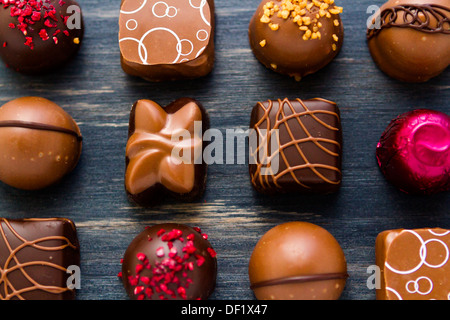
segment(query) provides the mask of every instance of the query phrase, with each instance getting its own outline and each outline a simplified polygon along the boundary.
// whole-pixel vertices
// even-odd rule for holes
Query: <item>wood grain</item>
[[[216,63],[212,74],[202,79],[172,83],[150,83],[125,75],[120,68],[117,34],[120,1],[104,0],[81,0],[86,26],[85,40],[78,57],[64,68],[47,75],[31,77],[18,74],[4,67],[0,67],[0,104],[21,96],[42,96],[56,102],[69,112],[79,124],[84,137],[84,148],[81,160],[75,171],[58,185],[39,192],[24,192],[0,185],[0,215],[8,218],[47,217],[59,216],[72,219],[78,227],[82,258],[82,283],[77,298],[84,300],[128,299],[116,275],[120,269],[120,260],[129,243],[146,225],[165,222],[177,222],[201,227],[210,237],[211,242],[218,253],[219,270],[217,288],[211,299],[255,299],[249,287],[247,271],[249,257],[256,242],[270,228],[280,223],[296,220],[307,221],[321,225],[330,231],[340,243],[347,257],[350,277],[342,297],[346,300],[373,300],[376,294],[366,287],[367,267],[374,263],[374,241],[379,232],[391,228],[437,227],[450,228],[449,193],[426,197],[414,197],[403,194],[387,183],[377,168],[374,154],[377,141],[390,120],[399,114],[415,108],[426,107],[450,113],[450,74],[448,70],[438,77],[424,84],[404,84],[388,78],[377,69],[370,56],[365,42],[366,8],[373,4],[381,5],[383,1],[361,0],[357,1],[343,0],[337,2],[345,8],[342,17],[345,29],[344,47],[338,57],[325,69],[298,82],[267,70],[255,59],[248,45],[247,30],[249,21],[260,0],[216,0]],[[197,204],[167,203],[150,209],[138,208],[127,200],[123,185],[125,150],[129,112],[134,100],[145,98],[152,99],[163,105],[183,96],[199,99],[209,111],[212,127],[222,130],[248,127],[251,109],[257,101],[287,97],[304,99],[320,97],[336,101],[341,110],[344,140],[343,183],[340,192],[326,196],[308,196],[304,195],[265,197],[256,194],[250,185],[247,165],[213,165],[209,168],[207,192]]]

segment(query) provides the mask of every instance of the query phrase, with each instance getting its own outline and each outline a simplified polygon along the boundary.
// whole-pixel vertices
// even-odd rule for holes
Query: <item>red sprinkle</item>
[[[67,15],[58,17],[56,8],[51,2],[50,0],[0,0],[0,5],[2,5],[4,10],[9,8],[10,16],[17,19],[17,23],[9,23],[9,27],[13,29],[16,28],[22,32],[25,37],[24,45],[34,49],[34,41],[33,37],[28,36],[28,30],[33,30],[33,26],[36,22],[44,20],[44,29],[39,30],[39,35],[38,39],[45,41],[49,39],[48,33],[53,34],[53,40],[55,44],[58,44],[58,40],[55,36],[62,31],[66,36],[70,35],[68,30],[53,29],[58,28],[58,22],[61,21],[66,26],[69,16]],[[62,0],[57,1],[61,7],[67,3]]]
[[[27,37],[25,38],[26,40],[24,44],[25,44],[25,45],[30,47],[31,51],[32,50],[34,49],[34,45],[31,37]]]
[[[164,249],[163,247],[159,247],[156,251],[156,255],[159,257],[163,257],[164,255]]]
[[[49,39],[49,37],[46,30],[45,29],[41,29],[39,33],[39,35],[43,41],[45,41]]]
[[[137,255],[137,259],[141,261],[144,261],[146,258],[145,254],[141,253],[138,253]]]
[[[207,250],[211,257],[214,258],[218,255],[217,254],[214,249],[211,248],[207,248]]]

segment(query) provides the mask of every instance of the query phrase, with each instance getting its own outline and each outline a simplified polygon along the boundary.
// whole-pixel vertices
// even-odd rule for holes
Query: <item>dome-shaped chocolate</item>
[[[217,263],[216,254],[207,239],[207,235],[201,232],[200,228],[192,228],[183,224],[167,223],[148,227],[133,240],[126,251],[123,259],[121,276],[125,288],[130,298],[140,300],[164,300],[168,299],[173,300],[187,299],[185,300],[207,299],[212,293],[215,287],[217,272]]]
[[[33,190],[41,189],[56,183],[75,168],[81,155],[82,143],[81,133],[76,123],[70,115],[56,104],[46,99],[38,97],[23,97],[8,102],[0,108],[0,181],[18,189]]]
[[[343,9],[323,1],[295,0],[277,0],[271,1],[263,0],[257,9],[249,25],[249,38],[251,47],[257,59],[268,68],[276,72],[294,77],[298,80],[307,75],[314,73],[331,62],[341,49],[344,35],[343,25],[339,15]]]
[[[305,222],[289,222],[277,226],[268,231],[258,242],[251,256],[249,264],[249,274],[251,286],[257,299],[262,300],[334,300],[339,298],[345,286],[347,276],[347,267],[344,254],[338,242],[327,230],[314,224]]]
[[[24,0],[0,0],[0,56],[8,67],[16,71],[24,73],[36,73],[53,72],[58,67],[67,61],[79,50],[83,36],[84,28],[80,7],[76,1],[70,0]]]
[[[448,0],[389,0],[380,9],[380,15],[374,17],[373,22],[367,31],[368,46],[374,61],[382,71],[391,77],[401,81],[410,82],[425,82],[442,73],[450,63],[450,5]]]

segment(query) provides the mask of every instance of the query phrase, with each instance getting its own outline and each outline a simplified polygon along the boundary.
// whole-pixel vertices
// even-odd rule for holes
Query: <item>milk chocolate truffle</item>
[[[439,228],[422,228],[420,229],[400,229],[383,231],[377,236],[375,252],[376,256],[376,263],[380,270],[381,287],[376,292],[376,300],[450,300],[450,294],[450,230]]]
[[[249,274],[251,287],[257,299],[262,300],[338,300],[343,290],[348,276],[345,256],[340,246],[334,237],[327,231],[321,227],[307,222],[289,222],[277,226],[268,231],[258,242],[251,256],[249,264]]]
[[[251,133],[249,141],[249,171],[252,184],[257,191],[264,194],[287,193],[329,193],[336,192],[341,185],[342,175],[341,171],[342,133],[339,107],[333,102],[318,98],[303,101],[297,98],[292,100],[286,99],[270,100],[257,103],[252,111],[250,125]]]
[[[392,120],[380,139],[376,149],[376,155],[380,169],[388,181],[406,193],[415,194],[433,194],[450,190],[450,116],[441,112],[425,109],[417,109],[403,114]]]
[[[80,249],[75,224],[70,220],[62,218],[36,219],[11,220],[0,217],[0,300],[73,300],[76,294],[75,290],[76,284],[69,277],[72,273],[72,267],[80,267]]]
[[[21,73],[41,73],[54,71],[74,56],[79,49],[83,38],[84,26],[80,7],[76,1],[70,0],[0,0],[0,56],[8,67]]]
[[[380,9],[379,15],[375,16],[367,31],[368,46],[375,62],[381,70],[391,77],[406,82],[425,82],[443,72],[450,63],[450,4],[448,0],[389,0]]]
[[[271,1],[263,0],[257,9],[249,25],[249,38],[251,47],[256,58],[266,67],[276,72],[294,77],[298,80],[305,76],[316,72],[331,62],[341,49],[344,35],[343,25],[339,14],[342,13],[342,8],[334,5],[334,1],[311,0],[277,0]]]
[[[122,0],[119,21],[119,42],[121,57],[121,64],[124,71],[133,76],[138,76],[149,81],[163,81],[199,78],[210,73],[213,67],[215,55],[214,50],[214,32],[215,28],[214,5],[214,0],[180,0],[148,1]]]
[[[151,100],[139,100],[133,105],[130,115],[129,136],[126,148],[126,159],[125,188],[130,200],[142,206],[148,206],[156,203],[168,196],[181,201],[192,201],[201,197],[205,189],[206,184],[207,166],[202,156],[205,145],[203,141],[203,133],[209,128],[209,119],[206,111],[198,101],[190,98],[180,98],[163,108]]]
[[[216,253],[207,239],[207,235],[201,232],[200,228],[194,228],[184,225],[172,223],[167,223],[148,227],[133,240],[126,251],[122,263],[122,270],[119,275],[130,298],[136,300],[203,300],[208,298],[214,290],[217,276],[217,264]]]
[[[18,189],[33,190],[45,188],[56,183],[75,168],[79,160],[82,147],[82,138],[78,126],[69,114],[56,104],[46,99],[38,97],[23,97],[8,102],[0,108],[0,181]]]

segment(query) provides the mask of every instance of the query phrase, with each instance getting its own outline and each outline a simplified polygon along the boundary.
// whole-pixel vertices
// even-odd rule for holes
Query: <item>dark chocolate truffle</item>
[[[80,7],[76,1],[70,0],[0,0],[0,56],[8,67],[21,73],[37,73],[52,72],[73,57],[80,47],[83,38],[84,28]]]
[[[181,98],[163,108],[151,100],[139,100],[133,105],[130,116],[129,131],[129,136],[126,148],[126,159],[125,188],[130,199],[140,205],[145,206],[155,204],[167,195],[181,201],[192,201],[201,197],[205,189],[206,184],[207,166],[202,156],[204,148],[203,133],[209,128],[209,121],[206,111],[198,101],[188,98]]]
[[[392,121],[382,135],[376,149],[376,155],[380,169],[385,176],[387,180],[404,192],[414,194],[432,194],[450,190],[450,116],[441,112],[425,109],[418,109],[402,114]]]
[[[257,299],[262,300],[335,300],[339,298],[343,290],[348,276],[346,260],[343,251],[334,237],[327,231],[321,227],[307,222],[289,222],[277,226],[268,231],[258,242],[251,256],[249,264],[249,274],[251,286]]]
[[[0,108],[0,148],[1,152],[0,163],[0,181],[18,189],[32,190],[41,189],[56,183],[75,168],[80,158],[82,146],[82,140],[79,128],[71,116],[56,104],[46,99],[38,97],[23,97],[8,102]]]
[[[450,2],[446,0],[390,0],[381,7],[379,15],[375,16],[367,32],[368,45],[372,56],[375,62],[381,70],[391,77],[406,82],[424,82],[442,73],[450,63]]]
[[[334,5],[332,1],[288,0],[277,0],[271,1],[263,0],[257,9],[249,25],[249,38],[251,47],[257,59],[266,67],[276,72],[294,77],[298,80],[307,75],[317,72],[331,62],[339,52],[343,44],[344,30],[340,15],[342,8]]]
[[[376,263],[380,270],[380,288],[377,288],[376,296],[377,300],[450,300],[450,294],[450,230],[438,228],[422,228],[420,229],[400,229],[383,231],[377,236],[375,249]]]
[[[122,271],[119,275],[130,298],[140,300],[179,300],[183,299],[188,300],[206,299],[211,295],[215,288],[217,273],[217,263],[216,254],[207,239],[207,235],[201,232],[200,228],[194,228],[184,225],[172,223],[167,223],[148,227],[133,240],[126,251],[122,263]]]
[[[215,28],[214,5],[214,0],[183,0],[145,1],[122,0],[119,21],[119,42],[122,68],[128,74],[140,77],[149,81],[160,81],[192,79],[204,76],[211,72],[214,64],[214,32]]]
[[[318,98],[304,101],[297,99],[293,100],[285,99],[271,100],[257,103],[252,112],[250,124],[251,133],[249,141],[250,154],[249,171],[252,184],[258,192],[267,194],[300,192],[307,193],[327,193],[336,192],[340,187],[342,176],[341,170],[342,134],[339,109],[335,103],[324,99]]]
[[[76,228],[73,222],[67,219],[59,218],[11,220],[0,217],[0,300],[71,300],[75,298],[75,290],[76,284],[69,277],[74,267],[80,267],[80,249],[77,236]]]

